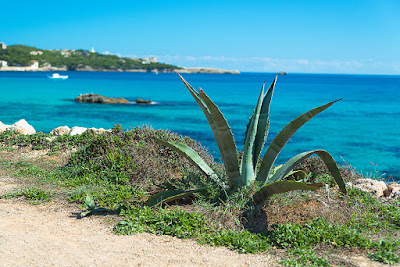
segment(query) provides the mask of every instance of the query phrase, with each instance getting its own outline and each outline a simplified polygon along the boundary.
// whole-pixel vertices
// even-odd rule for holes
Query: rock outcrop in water
[[[108,104],[127,104],[130,102],[129,101],[123,98],[119,98],[107,97],[97,94],[93,94],[91,93],[89,94],[83,94],[79,96],[74,99],[77,102],[93,103]]]
[[[135,102],[139,104],[150,104],[153,102],[150,100],[136,99],[136,101]]]

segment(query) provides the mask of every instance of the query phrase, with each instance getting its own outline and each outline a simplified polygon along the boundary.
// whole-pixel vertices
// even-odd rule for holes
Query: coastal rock
[[[0,120],[0,133],[1,133],[7,130],[10,126],[11,125],[7,125],[3,124]]]
[[[150,100],[136,99],[136,103],[141,104],[150,104],[153,102]]]
[[[385,183],[385,182],[372,179],[357,179],[359,180],[355,180],[353,184],[353,188],[356,188],[362,190],[362,191],[371,193],[373,197],[378,198],[383,196],[384,195],[384,191],[388,188]]]
[[[100,129],[94,128],[89,128],[87,131],[95,135],[101,134],[105,132],[107,131],[103,128],[98,128]]]
[[[389,197],[393,199],[400,199],[400,184],[394,183],[392,183],[392,184],[388,186],[389,191],[390,189],[390,193]]]
[[[8,127],[8,130],[16,131],[24,135],[28,135],[36,133],[36,130],[30,125],[28,123],[25,119],[22,119],[12,125]]]
[[[69,133],[69,135],[74,136],[72,135],[82,134],[87,131],[87,128],[83,127],[74,126]]]
[[[56,128],[51,131],[50,134],[53,134],[55,136],[64,135],[70,133],[71,129],[67,126],[60,126]]]
[[[93,103],[110,104],[125,104],[129,103],[129,101],[123,98],[119,98],[107,97],[97,94],[93,94],[91,93],[89,94],[83,94],[79,96],[74,99],[77,102]]]

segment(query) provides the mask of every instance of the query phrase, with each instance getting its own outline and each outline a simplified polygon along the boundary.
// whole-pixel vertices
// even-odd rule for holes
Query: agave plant
[[[301,115],[291,122],[279,132],[268,147],[260,165],[258,164],[260,155],[267,138],[269,129],[269,115],[270,105],[276,82],[277,76],[265,93],[265,83],[262,87],[256,106],[247,126],[244,142],[244,149],[242,159],[239,165],[237,148],[230,128],[226,120],[216,104],[207,96],[200,87],[198,93],[183,77],[179,75],[184,84],[204,114],[210,126],[222,157],[230,185],[234,187],[241,186],[248,186],[255,181],[259,182],[263,187],[254,195],[255,202],[261,202],[271,195],[296,190],[317,190],[322,184],[283,180],[287,176],[293,174],[293,168],[306,158],[314,154],[320,157],[325,163],[342,192],[346,194],[346,188],[338,168],[332,156],[324,150],[313,150],[301,153],[292,158],[282,165],[274,167],[275,162],[280,152],[288,141],[299,128],[316,115],[329,107],[339,100],[334,101],[313,109]],[[195,151],[185,144],[170,141],[168,142],[158,139],[158,142],[174,150],[184,156],[204,173],[214,179],[219,180],[218,176],[214,172]],[[178,194],[182,196],[187,195],[180,191],[175,194],[168,192],[159,193],[151,199],[153,204],[156,197],[161,203],[165,193],[164,201],[171,199],[176,199]]]

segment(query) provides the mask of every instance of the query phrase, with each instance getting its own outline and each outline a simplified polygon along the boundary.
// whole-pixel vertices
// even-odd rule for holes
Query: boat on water
[[[61,75],[58,73],[54,73],[50,76],[49,77],[49,78],[54,79],[68,79],[68,75]]]

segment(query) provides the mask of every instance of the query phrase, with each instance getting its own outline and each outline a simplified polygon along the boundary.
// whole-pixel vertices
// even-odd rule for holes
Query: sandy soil
[[[0,199],[0,266],[276,266],[276,262],[267,254],[250,255],[238,254],[226,248],[216,248],[208,246],[202,246],[191,240],[182,240],[167,236],[158,236],[147,234],[140,234],[132,236],[117,236],[112,233],[112,229],[95,217],[79,219],[75,215],[78,210],[71,210],[70,206],[65,207],[56,203],[46,203],[36,206],[21,201]],[[8,192],[18,185],[13,184],[13,179],[5,176],[0,176],[0,194]]]

